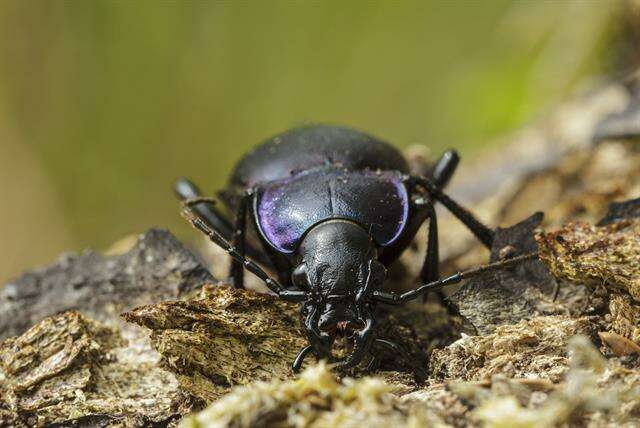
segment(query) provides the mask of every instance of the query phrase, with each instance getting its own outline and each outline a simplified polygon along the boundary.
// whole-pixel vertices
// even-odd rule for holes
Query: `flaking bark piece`
[[[465,398],[465,402],[476,406],[471,413],[470,420],[478,422],[484,427],[636,427],[638,419],[640,382],[639,371],[625,368],[620,359],[605,360],[589,339],[583,336],[576,336],[569,340],[567,352],[570,357],[569,368],[563,383],[550,385],[551,389],[545,388],[545,393],[534,393],[530,388],[521,388],[532,383],[516,385],[512,380],[493,378],[491,384],[491,389],[465,384],[450,385],[453,390]]]
[[[170,301],[138,307],[122,315],[126,320],[151,329],[151,340],[153,345],[162,356],[161,364],[176,373],[182,387],[191,394],[207,402],[213,401],[226,391],[231,385],[244,384],[254,380],[284,379],[292,376],[290,365],[300,349],[308,343],[300,330],[299,310],[296,305],[278,299],[274,296],[225,286],[205,287],[199,299],[184,301]]]
[[[26,273],[0,288],[0,339],[22,333],[33,324],[50,315],[68,310],[78,310],[102,322],[117,320],[120,312],[134,306],[179,296],[215,280],[194,256],[166,230],[152,229],[138,237],[136,244],[125,254],[106,256],[89,250],[79,255],[67,254],[60,257],[57,262],[44,268]]]
[[[465,336],[447,347],[434,351],[431,357],[430,366],[432,376],[442,380],[469,381],[486,380],[497,374],[515,378],[541,378],[557,382],[561,380],[568,369],[568,357],[565,351],[569,339],[578,333],[592,338],[597,337],[598,324],[594,317],[571,318],[566,316],[544,316],[521,321],[516,324],[499,326],[492,334],[480,336]]]
[[[206,402],[210,402],[227,392],[231,386],[257,380],[287,379],[292,378],[291,364],[297,354],[308,342],[302,328],[298,305],[285,302],[271,295],[219,285],[205,287],[198,298],[184,301],[170,301],[139,307],[122,315],[126,320],[151,329],[151,342],[162,356],[163,366],[176,373],[182,387],[188,392]],[[380,337],[392,340],[405,349],[410,357],[408,362],[397,354],[386,351],[380,352],[380,372],[387,372],[392,380],[399,372],[412,373],[416,365],[425,371],[428,352],[435,347],[449,343],[460,334],[450,322],[446,310],[439,305],[426,305],[416,308],[401,308],[396,311],[381,309],[376,315],[378,322],[377,332]],[[363,375],[362,369],[353,369],[348,374]],[[314,363],[315,356],[309,355],[305,364]]]
[[[487,273],[469,280],[455,293],[448,298],[458,307],[461,315],[470,321],[480,334],[491,334],[499,325],[515,323],[523,319],[528,319],[549,309],[539,306],[545,301],[552,300],[556,285],[554,278],[550,275],[544,264],[537,260],[533,260],[512,268]],[[536,251],[537,247],[534,237],[534,231],[540,224],[543,218],[543,213],[537,213],[510,228],[497,228],[491,252],[490,261],[493,262]]]
[[[0,344],[0,372],[4,378],[0,384],[0,426],[45,426],[54,424],[65,425],[109,425],[136,426],[168,422],[189,411],[188,400],[179,390],[174,376],[151,363],[130,359],[121,352],[126,345],[117,331],[72,311],[47,318],[26,331],[23,335],[7,339]]]
[[[592,226],[583,222],[569,223],[558,231],[537,235],[541,258],[556,277],[590,285],[604,284],[610,291],[630,294],[636,301],[640,301],[640,218],[620,221],[601,227]]]
[[[610,325],[609,330],[618,334],[640,345],[640,306],[634,303],[630,296],[626,294],[611,294],[608,303],[609,315],[607,319]]]
[[[607,214],[597,223],[597,226],[604,226],[623,219],[640,218],[640,198],[626,200],[628,201],[610,203]]]

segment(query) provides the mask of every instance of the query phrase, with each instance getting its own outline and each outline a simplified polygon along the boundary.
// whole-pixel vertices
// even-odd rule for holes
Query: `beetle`
[[[235,213],[235,219],[229,219],[216,207],[212,198],[202,197],[197,187],[185,177],[177,181],[174,190],[183,203],[183,215],[195,227],[228,252],[232,258],[230,277],[235,288],[244,288],[244,268],[259,277],[271,291],[284,300],[300,303],[302,317],[309,344],[301,350],[291,366],[296,373],[309,353],[333,361],[338,367],[349,368],[360,364],[367,354],[371,354],[370,368],[375,360],[374,347],[380,346],[403,352],[397,344],[375,335],[375,308],[378,303],[395,305],[402,304],[495,265],[443,278],[439,276],[438,231],[435,204],[439,202],[464,224],[484,246],[491,248],[495,232],[480,222],[468,211],[442,191],[458,166],[459,156],[454,150],[446,151],[426,174],[413,174],[404,156],[390,144],[365,133],[344,127],[324,125],[312,125],[292,129],[269,139],[247,154],[236,164],[226,189],[218,195],[229,210]],[[388,268],[412,242],[423,222],[428,222],[427,248],[420,276],[421,286],[401,294],[385,291],[383,286]],[[334,358],[332,348],[337,337],[346,338],[351,349],[343,359]],[[247,240],[248,230],[255,235],[262,249]],[[270,277],[262,266],[276,272],[277,279]],[[509,263],[519,262],[522,257],[514,257]]]

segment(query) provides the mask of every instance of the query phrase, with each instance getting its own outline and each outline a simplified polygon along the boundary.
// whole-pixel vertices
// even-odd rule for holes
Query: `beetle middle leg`
[[[253,190],[247,190],[240,201],[236,214],[235,225],[231,242],[241,257],[245,257],[245,239],[246,227],[247,207],[253,195]],[[230,278],[235,288],[244,288],[244,267],[242,262],[237,259],[233,259],[230,268]]]
[[[439,244],[437,218],[433,204],[425,201],[425,208],[428,213],[429,228],[428,231],[426,256],[420,274],[420,280],[424,283],[431,283],[440,280],[439,263]],[[434,291],[440,302],[447,310],[450,315],[458,315],[457,309],[446,299],[446,294],[440,289]],[[423,294],[423,301],[427,300],[427,294]]]
[[[430,174],[435,185],[440,188],[444,188],[448,184],[454,173],[458,165],[460,159],[457,151],[451,149],[445,152],[435,164]]]
[[[420,274],[420,280],[424,283],[428,283],[436,281],[440,278],[439,267],[439,243],[437,217],[433,204],[429,202],[425,202],[425,207],[428,213],[428,219],[429,223],[428,227],[427,248],[424,262]],[[442,290],[435,291],[440,301],[451,315],[456,312],[446,300],[446,296]],[[423,294],[423,301],[427,301],[427,294]]]
[[[433,181],[427,178],[418,176],[407,177],[413,188],[417,185],[424,188],[432,200],[439,202],[469,229],[484,246],[490,249],[492,245],[495,233],[481,222],[470,212],[444,193],[440,187]]]
[[[431,282],[439,279],[439,255],[438,232],[437,219],[435,210],[432,204],[429,201],[425,202],[425,207],[429,214],[428,220],[429,222],[428,228],[427,247],[425,259],[421,270],[420,277],[421,281],[426,282]]]

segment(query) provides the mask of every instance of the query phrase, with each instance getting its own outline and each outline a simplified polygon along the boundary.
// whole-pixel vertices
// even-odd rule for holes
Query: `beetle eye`
[[[308,289],[308,284],[306,266],[303,262],[295,268],[292,273],[292,283],[297,287],[301,289]]]

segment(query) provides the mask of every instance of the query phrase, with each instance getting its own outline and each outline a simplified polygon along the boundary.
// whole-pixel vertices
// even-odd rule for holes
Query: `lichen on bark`
[[[151,361],[140,361],[127,355],[127,343],[116,330],[89,319],[77,312],[71,311],[45,319],[31,328],[22,335],[5,340],[0,346],[0,367],[4,377],[4,392],[0,397],[0,422],[5,426],[71,424],[110,424],[117,423],[128,426],[170,422],[190,408],[190,398],[177,389],[177,382],[172,374],[159,368]]]
[[[573,222],[556,231],[540,235],[537,239],[540,247],[540,256],[555,276],[574,282],[589,284],[603,284],[616,292],[625,292],[631,295],[635,300],[640,301],[640,219],[622,219],[614,223],[598,227],[582,222]]]

